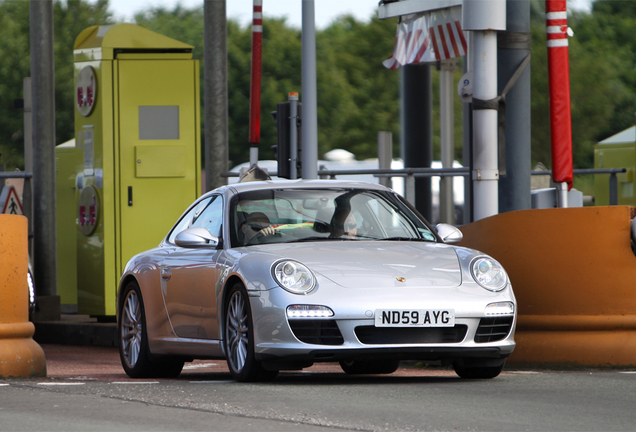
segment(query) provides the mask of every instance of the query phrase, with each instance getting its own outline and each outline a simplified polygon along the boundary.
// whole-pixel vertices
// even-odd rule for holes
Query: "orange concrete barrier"
[[[28,321],[28,299],[29,295],[27,283],[28,261],[28,230],[27,219],[23,216],[0,214],[0,377],[15,377],[46,376],[46,364],[43,350],[32,338],[35,331],[34,324]]]
[[[636,257],[631,250],[630,235],[630,207],[624,206],[555,209],[543,209],[507,212],[460,227],[465,236],[460,245],[477,249],[489,254],[501,262],[510,276],[518,303],[518,317],[516,337],[517,348],[509,359],[509,364],[576,366],[636,366]]]

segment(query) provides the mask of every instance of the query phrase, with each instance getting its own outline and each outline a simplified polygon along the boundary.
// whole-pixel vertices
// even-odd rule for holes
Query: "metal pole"
[[[59,297],[57,293],[56,221],[55,154],[55,89],[53,35],[53,0],[30,0],[30,38],[33,111],[33,154],[34,218],[33,222],[34,232],[34,275],[37,293],[47,308],[51,306],[53,318],[59,320]]]
[[[379,131],[378,134],[378,151],[379,169],[390,169],[392,161],[392,133],[387,131]],[[391,177],[380,177],[379,181],[381,185],[391,188],[392,186],[392,181]]]
[[[609,185],[609,197],[610,205],[617,205],[618,203],[618,197],[617,176],[615,173],[611,173],[613,174],[610,174]]]
[[[24,77],[23,82],[24,114],[24,152],[25,172],[33,173],[33,142],[32,129],[32,83],[30,77]],[[28,229],[30,235],[33,231],[33,202],[32,183],[29,178],[25,178],[24,182],[22,199],[23,201],[23,211],[28,220]],[[29,256],[32,256],[32,240],[29,238]]]
[[[568,184],[564,182],[561,182],[556,184],[557,196],[557,206],[560,208],[567,208],[568,206]]]
[[[24,154],[25,172],[33,172],[33,154],[32,119],[32,85],[30,76],[23,78],[23,93],[24,107],[23,105],[24,114],[23,118],[24,124]]]
[[[261,99],[262,39],[263,22],[262,17],[262,0],[253,0],[252,48],[251,69],[250,103],[249,136],[249,141],[251,145],[250,152],[250,166],[258,163],[258,146],[260,142],[260,121]]]
[[[473,111],[473,129],[474,165],[473,169],[474,197],[474,219],[479,220],[494,215],[498,213],[498,150],[497,146],[498,134],[498,111],[493,109],[483,109]],[[474,97],[483,100],[489,100],[497,97],[497,63],[496,58],[497,40],[496,31],[474,31],[475,54],[474,63]]]
[[[302,135],[302,176],[306,179],[314,179],[318,178],[317,171],[318,150],[317,113],[317,88],[316,65],[315,9],[314,0],[303,0],[302,5],[302,100],[303,104]]]
[[[440,68],[440,130],[441,152],[441,160],[443,168],[452,168],[454,160],[454,118],[453,103],[455,91],[453,83],[453,72],[455,64],[455,60],[443,61]],[[440,177],[440,222],[454,224],[453,177]]]
[[[473,45],[471,46],[474,82],[473,87],[473,163],[474,221],[498,214],[498,111],[496,107],[491,105],[491,101],[497,97],[497,30],[506,30],[506,5],[505,0],[465,0],[462,9],[463,28],[473,32]],[[479,109],[475,109],[475,99],[485,102]]]
[[[472,173],[473,164],[472,149],[472,105],[463,103],[463,116],[462,120],[463,130],[463,150],[462,157],[464,167],[468,167]],[[463,224],[467,224],[473,221],[473,200],[472,181],[469,175],[463,179],[464,183],[464,197],[463,220]],[[468,32],[468,51],[463,66],[463,72],[466,73],[473,70],[472,59],[473,32]]]
[[[290,179],[297,179],[298,177],[297,169],[298,155],[298,130],[297,126],[298,108],[298,93],[292,92],[287,96],[290,103]]]
[[[227,179],[220,174],[228,170],[229,146],[228,111],[227,56],[227,33],[226,0],[204,0],[204,100],[205,112],[204,127],[205,131],[204,150],[205,174],[206,172],[205,186],[206,192],[228,183]]]
[[[433,156],[432,133],[432,80],[431,65],[419,63],[406,65],[401,68],[401,135],[402,155],[405,168],[431,168]],[[426,219],[433,222],[431,187],[431,178],[422,178],[414,179],[415,189],[413,193],[414,200],[409,200]]]
[[[504,212],[516,210],[531,209],[531,111],[530,106],[531,102],[530,67],[528,66],[506,96],[505,155],[505,175],[499,179],[499,211]],[[498,33],[498,86],[500,93],[517,68],[530,52],[530,0],[506,0],[506,32]]]

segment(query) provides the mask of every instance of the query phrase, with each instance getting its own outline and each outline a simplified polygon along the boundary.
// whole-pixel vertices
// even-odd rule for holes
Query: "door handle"
[[[161,269],[161,275],[162,279],[166,281],[170,279],[172,274],[170,268],[166,267],[165,267]]]
[[[128,206],[132,206],[133,204],[133,190],[132,186],[128,186]]]

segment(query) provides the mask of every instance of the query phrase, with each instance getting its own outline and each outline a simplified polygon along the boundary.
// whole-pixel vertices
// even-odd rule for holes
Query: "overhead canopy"
[[[462,5],[463,0],[399,0],[401,1],[396,1],[381,3],[379,7],[379,18],[381,19],[397,17],[410,14],[430,11]]]

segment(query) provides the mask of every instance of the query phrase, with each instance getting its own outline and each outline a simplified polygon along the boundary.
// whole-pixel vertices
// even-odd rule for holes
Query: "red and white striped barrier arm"
[[[566,0],[546,0],[546,22],[548,61],[549,83],[552,163],[553,182],[558,183],[568,183],[570,189],[573,181],[573,166],[571,120],[569,68],[568,32],[567,19],[567,9]]]

